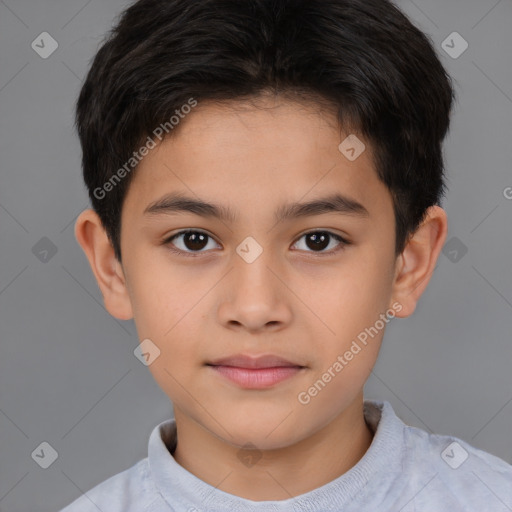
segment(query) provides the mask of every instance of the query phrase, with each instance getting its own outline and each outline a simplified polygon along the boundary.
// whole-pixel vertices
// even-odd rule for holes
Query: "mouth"
[[[262,389],[271,387],[291,378],[304,370],[307,367],[274,355],[252,356],[242,354],[216,360],[206,365],[220,376],[245,389]]]

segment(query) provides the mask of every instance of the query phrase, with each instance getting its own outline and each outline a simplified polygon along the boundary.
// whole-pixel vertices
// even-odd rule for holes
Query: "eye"
[[[213,242],[213,238],[205,232],[191,229],[181,231],[164,240],[163,244],[168,246],[169,250],[180,255],[193,256],[198,256],[199,254],[215,247],[208,247],[209,240]],[[305,238],[306,249],[299,249],[308,252],[318,253],[320,255],[326,255],[333,254],[344,249],[345,246],[350,245],[350,242],[338,235],[329,231],[321,230],[307,232],[301,236],[299,240]],[[338,243],[334,247],[326,251],[324,249],[332,245],[333,239]],[[298,245],[298,241],[293,245]]]
[[[325,255],[333,254],[344,249],[345,246],[350,245],[350,242],[338,235],[329,231],[311,231],[301,236],[300,240],[305,237],[306,252],[320,253],[320,255],[327,254]],[[330,246],[333,239],[339,243],[332,249],[326,251],[322,250]],[[313,249],[312,251],[308,251],[307,248]]]
[[[169,249],[173,252],[188,255],[194,256],[198,253],[205,252],[203,249],[208,249],[208,239],[213,241],[212,237],[204,232],[196,230],[184,230],[173,235],[164,241],[164,245],[169,245]],[[173,241],[181,239],[181,240],[178,244]],[[179,244],[181,247],[176,248]]]

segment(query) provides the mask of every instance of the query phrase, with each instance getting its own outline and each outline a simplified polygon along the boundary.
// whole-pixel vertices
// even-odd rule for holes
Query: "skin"
[[[118,319],[134,319],[140,340],[151,339],[162,352],[148,368],[173,403],[179,439],[174,457],[185,469],[220,490],[255,501],[288,499],[324,485],[352,468],[369,449],[373,436],[363,417],[363,387],[376,361],[384,328],[306,404],[299,403],[298,394],[308,390],[350,346],[360,332],[374,325],[379,316],[398,303],[397,318],[411,315],[428,283],[447,235],[446,212],[434,205],[399,257],[394,257],[395,223],[391,195],[374,170],[370,146],[354,161],[349,161],[337,147],[348,134],[336,127],[335,118],[314,105],[263,96],[259,105],[201,103],[180,123],[179,128],[141,161],[123,204],[121,224],[122,265],[117,259],[97,214],[86,209],[76,221],[75,234],[90,263],[109,312]],[[277,355],[306,367],[291,378],[265,390],[244,390],[204,364],[210,360],[241,353]],[[328,196],[335,191],[356,200],[368,210],[368,217],[331,212],[274,223],[274,211],[283,204]],[[167,193],[177,191],[228,207],[238,216],[233,223],[186,213],[143,215],[143,209]],[[317,251],[304,234],[317,230],[330,231],[352,242],[334,254],[340,243],[333,237]],[[235,250],[250,235],[264,250],[256,260],[248,264]],[[186,228],[202,230],[210,236],[199,249],[182,236],[164,244],[164,240]],[[239,451],[248,443],[254,445],[255,464],[244,465]],[[174,248],[199,253],[196,257],[170,252]]]

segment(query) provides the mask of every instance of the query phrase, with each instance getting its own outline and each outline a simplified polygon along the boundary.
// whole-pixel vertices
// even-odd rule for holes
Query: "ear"
[[[418,301],[428,284],[445,241],[447,233],[447,219],[445,211],[440,206],[433,206],[428,209],[424,220],[409,240],[401,255],[397,259],[397,263],[393,287],[392,300],[400,303],[403,307],[395,316],[402,317],[410,316],[415,310]]]
[[[103,297],[105,306],[109,313],[118,319],[125,320],[133,318],[133,312],[122,266],[115,256],[114,250],[99,217],[93,209],[87,209],[80,214],[75,224],[75,236],[87,257]]]

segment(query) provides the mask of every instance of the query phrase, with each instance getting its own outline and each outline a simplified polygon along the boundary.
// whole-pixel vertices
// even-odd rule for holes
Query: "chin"
[[[297,420],[291,420],[293,414],[286,418],[287,414],[280,413],[276,415],[266,414],[259,414],[256,410],[242,418],[238,413],[232,416],[224,415],[221,422],[226,428],[230,435],[227,435],[223,429],[219,429],[218,425],[214,425],[215,430],[224,440],[237,447],[244,447],[248,442],[262,450],[267,450],[283,448],[300,440],[301,433],[297,428]]]

